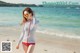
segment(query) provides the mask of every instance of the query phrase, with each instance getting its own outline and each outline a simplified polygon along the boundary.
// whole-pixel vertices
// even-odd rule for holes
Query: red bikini
[[[21,43],[27,46],[31,45],[35,45],[35,43],[27,43],[23,42]]]

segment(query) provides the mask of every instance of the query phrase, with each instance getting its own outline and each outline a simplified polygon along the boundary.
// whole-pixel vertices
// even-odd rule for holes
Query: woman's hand
[[[17,44],[16,49],[19,49],[19,45],[18,46]]]

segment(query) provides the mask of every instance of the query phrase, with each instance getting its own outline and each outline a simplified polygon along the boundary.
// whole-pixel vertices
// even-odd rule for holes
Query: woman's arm
[[[30,30],[32,30],[35,26],[35,21],[36,23],[35,17],[32,22],[31,21]]]
[[[23,38],[23,34],[22,32],[18,41],[18,44],[19,46]]]
[[[16,49],[19,49],[19,46],[23,38],[23,34],[22,32],[18,41],[18,46],[17,44]]]

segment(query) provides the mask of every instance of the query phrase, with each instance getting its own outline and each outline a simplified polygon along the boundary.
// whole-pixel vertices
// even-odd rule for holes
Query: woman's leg
[[[33,52],[35,45],[29,45],[27,52],[28,53],[33,53]]]
[[[24,51],[26,53],[27,53],[28,47],[29,46],[27,46],[23,44],[22,43]]]

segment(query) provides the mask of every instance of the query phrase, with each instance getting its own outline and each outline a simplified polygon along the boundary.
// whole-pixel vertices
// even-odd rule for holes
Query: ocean
[[[55,8],[41,7],[31,7],[35,14],[35,16],[37,19],[38,20],[39,20],[37,32],[48,34],[53,36],[54,35],[63,37],[76,38],[80,38],[80,9],[76,9],[75,7],[75,9],[69,8],[70,9],[66,8]],[[0,24],[1,28],[3,25],[3,27],[12,26],[18,26],[22,20],[23,16],[22,15],[22,11],[27,7],[0,7]]]

